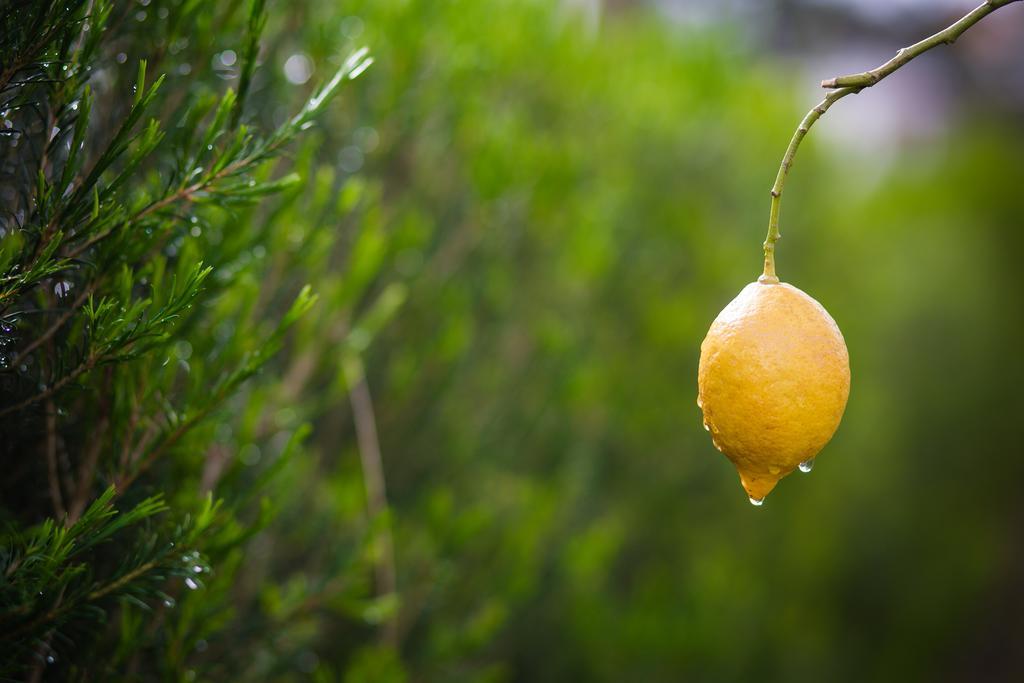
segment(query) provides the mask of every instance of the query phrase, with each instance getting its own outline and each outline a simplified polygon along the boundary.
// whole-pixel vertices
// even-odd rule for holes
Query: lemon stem
[[[770,217],[767,236],[764,244],[764,269],[761,282],[778,283],[775,267],[775,243],[780,239],[779,222],[782,194],[785,182],[800,144],[812,125],[838,100],[848,95],[855,94],[879,82],[921,54],[941,44],[952,44],[968,29],[985,16],[999,8],[1021,0],[988,0],[943,30],[910,46],[900,49],[893,58],[872,70],[828,79],[821,82],[821,87],[831,90],[826,97],[809,111],[800,122],[789,143],[771,191]]]

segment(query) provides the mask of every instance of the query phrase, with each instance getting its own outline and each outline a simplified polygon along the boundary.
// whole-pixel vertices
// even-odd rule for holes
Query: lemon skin
[[[719,313],[702,344],[698,375],[698,402],[715,446],[732,461],[751,500],[762,501],[782,477],[793,471],[800,463],[816,456],[832,437],[840,423],[849,396],[850,374],[848,350],[839,328],[827,311],[813,298],[790,284],[774,282],[753,282]]]

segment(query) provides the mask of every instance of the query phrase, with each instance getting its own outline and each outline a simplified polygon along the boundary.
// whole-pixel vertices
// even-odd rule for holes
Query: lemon
[[[732,461],[752,502],[759,505],[781,478],[815,457],[834,435],[845,409],[850,389],[849,353],[836,322],[816,300],[797,288],[769,277],[748,285],[718,314],[702,344],[698,376],[698,404],[703,411],[705,428],[711,433],[714,446]]]

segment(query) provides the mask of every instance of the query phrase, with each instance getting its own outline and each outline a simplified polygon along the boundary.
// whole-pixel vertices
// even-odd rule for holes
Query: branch
[[[92,369],[101,358],[99,355],[91,355],[67,375],[39,393],[28,398],[17,404],[5,407],[0,410],[0,417],[17,412],[40,401],[50,398],[66,385],[78,378],[82,374]]]
[[[855,94],[879,82],[918,56],[939,45],[953,43],[970,27],[995,10],[1021,0],[987,0],[949,27],[913,45],[900,49],[894,58],[874,69],[856,74],[836,77],[822,81],[820,86],[831,90],[826,97],[807,113],[795,131],[787,148],[771,191],[771,203],[768,233],[764,245],[764,272],[758,281],[770,283],[778,282],[774,259],[775,243],[781,236],[779,230],[779,219],[782,193],[788,173],[800,144],[810,128],[836,101],[848,95]]]
[[[66,518],[66,511],[60,486],[57,463],[56,408],[51,397],[46,403],[46,433],[44,443],[44,450],[46,457],[48,478],[51,501],[53,506],[55,518],[59,520]]]
[[[90,444],[85,450],[85,454],[78,469],[78,474],[73,496],[68,509],[67,525],[70,526],[77,522],[86,508],[91,491],[99,458],[110,422],[110,396],[113,373],[113,368],[108,368],[105,374],[105,379],[100,400],[100,415],[98,423],[93,432]]]
[[[367,498],[368,513],[372,519],[378,518],[387,511],[388,506],[384,473],[372,399],[361,362],[353,362],[347,369],[350,391],[350,399]],[[397,589],[393,540],[389,521],[385,520],[380,539],[381,553],[375,564],[375,570],[378,594],[382,596],[394,594]],[[397,623],[395,617],[391,615],[383,625],[381,637],[384,642],[393,646],[397,645]]]
[[[945,29],[910,46],[900,49],[892,59],[872,70],[850,75],[835,77],[821,82],[822,88],[868,87],[878,82],[926,51],[943,44],[951,45],[969,28],[990,13],[1003,6],[1020,0],[988,0]]]
[[[126,226],[130,226],[154,212],[158,211],[180,200],[190,202],[194,201],[194,195],[207,189],[219,180],[245,170],[250,166],[255,166],[260,160],[251,155],[229,164],[219,171],[192,184],[178,189],[170,194],[152,202],[117,224],[92,236],[77,247],[68,251],[65,257],[68,261],[76,259],[98,243],[106,239],[117,230]],[[271,152],[276,151],[282,144],[278,144],[269,148]]]
[[[86,286],[66,311],[41,335],[21,350],[15,358],[10,364],[13,368],[19,366],[28,356],[33,351],[41,345],[49,340],[78,310],[85,301],[93,292],[101,280],[91,282],[87,287]]]
[[[141,460],[136,468],[130,471],[126,471],[116,478],[114,484],[117,496],[121,496],[140,474],[141,474],[169,448],[175,444],[196,424],[207,416],[213,409],[218,401],[215,401],[183,421],[160,442]],[[140,441],[135,453],[127,460],[129,466],[140,456],[142,449],[152,437],[147,434]]]
[[[158,563],[154,560],[143,564],[111,582],[95,589],[85,596],[84,601],[89,602],[98,600],[121,588],[126,584],[156,568]],[[9,637],[32,631],[42,625],[53,621],[66,612],[73,608],[77,603],[62,603],[58,601],[54,607],[30,621],[9,631],[5,635]]]

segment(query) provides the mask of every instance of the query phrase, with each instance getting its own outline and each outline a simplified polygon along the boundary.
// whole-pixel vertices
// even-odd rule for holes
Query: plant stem
[[[349,394],[367,498],[367,510],[372,521],[387,513],[388,507],[385,479],[372,399],[361,361],[351,363],[346,373],[350,386]],[[380,597],[396,594],[397,586],[393,538],[389,520],[385,519],[379,539],[381,545],[380,555],[375,564],[376,586],[377,593]],[[398,646],[397,615],[392,615],[383,623],[380,633],[381,640],[388,645]]]
[[[945,29],[908,47],[901,48],[894,57],[877,68],[860,73],[836,77],[822,81],[820,86],[831,90],[826,97],[806,114],[795,131],[786,150],[779,170],[770,192],[771,200],[768,232],[764,245],[764,269],[760,282],[778,283],[775,267],[775,244],[781,236],[779,229],[779,219],[781,207],[781,196],[788,173],[800,144],[810,128],[834,103],[845,96],[858,93],[865,88],[873,86],[921,54],[941,44],[952,44],[968,29],[985,16],[999,8],[1021,0],[988,0]]]
[[[66,513],[58,475],[57,457],[56,414],[56,407],[51,397],[46,403],[46,431],[44,443],[44,450],[46,457],[48,478],[51,500],[55,519],[65,519]]]
[[[39,393],[24,400],[17,404],[5,407],[0,410],[0,417],[19,411],[27,407],[52,396],[58,392],[63,387],[76,379],[82,374],[92,369],[97,363],[101,359],[100,355],[89,355],[84,361],[68,374],[63,377]]]
[[[760,281],[768,283],[778,283],[778,278],[776,274],[774,257],[775,243],[781,236],[779,230],[779,219],[781,207],[781,197],[786,179],[798,148],[810,128],[828,109],[832,104],[847,95],[859,92],[861,88],[845,87],[831,92],[805,115],[793,135],[783,158],[781,165],[770,193],[771,197],[769,226],[767,236],[763,245],[764,251],[764,269]]]

